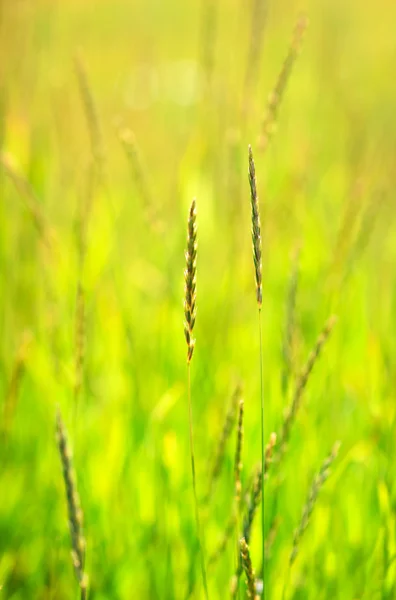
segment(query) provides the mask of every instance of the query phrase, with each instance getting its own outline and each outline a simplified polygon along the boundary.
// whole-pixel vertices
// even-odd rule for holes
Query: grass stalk
[[[283,360],[282,377],[282,390],[285,396],[287,396],[291,380],[295,372],[295,349],[296,327],[296,303],[299,275],[299,259],[300,249],[298,248],[293,252],[291,269],[288,286],[286,305],[286,309],[285,322],[282,345],[282,356]]]
[[[252,241],[253,245],[253,258],[255,271],[256,297],[258,309],[258,324],[260,349],[259,353],[260,365],[260,414],[261,436],[261,469],[263,474],[265,469],[264,419],[264,403],[263,380],[263,359],[262,336],[262,318],[261,314],[262,308],[262,255],[261,226],[259,204],[257,189],[255,166],[252,150],[250,144],[248,149],[249,159],[249,168],[248,172],[251,196]],[[265,548],[265,513],[264,490],[264,477],[262,477],[262,554],[264,566]],[[264,582],[264,573],[262,573],[262,578]],[[265,596],[265,592],[263,588],[263,597]]]
[[[197,244],[196,202],[193,198],[189,211],[187,237],[187,247],[185,255],[186,261],[186,268],[184,274],[185,278],[184,325],[184,331],[187,344],[187,376],[188,398],[189,424],[190,450],[194,504],[197,534],[201,560],[201,570],[205,596],[207,600],[209,597],[208,592],[203,541],[201,533],[200,518],[197,493],[195,463],[193,428],[193,420],[191,390],[191,361],[195,345],[195,340],[193,336],[193,332],[196,316],[196,266]]]
[[[306,363],[301,372],[296,384],[291,404],[286,412],[281,431],[279,449],[279,459],[283,456],[289,438],[290,432],[300,406],[302,397],[308,381],[314,367],[320,355],[321,351],[327,340],[336,322],[337,318],[333,315],[327,321],[322,331],[318,337],[314,347],[311,352]]]
[[[290,577],[291,569],[296,559],[298,553],[301,540],[307,528],[320,491],[329,476],[331,466],[338,454],[340,446],[340,442],[337,441],[334,445],[330,453],[323,462],[317,474],[314,478],[309,491],[302,513],[299,525],[298,526],[294,533],[292,549],[289,559],[288,571],[283,590],[283,600],[285,600],[288,586],[290,581]]]
[[[295,26],[291,43],[286,57],[283,63],[274,88],[270,94],[268,99],[266,112],[261,124],[261,133],[258,140],[258,146],[260,150],[265,151],[268,146],[276,128],[278,114],[293,68],[295,62],[300,50],[305,31],[308,25],[308,17],[302,13],[298,18]]]
[[[245,571],[246,579],[247,593],[247,597],[251,600],[258,600],[259,597],[256,593],[255,576],[251,560],[249,548],[248,544],[246,542],[245,538],[241,538],[240,543],[240,549],[242,561],[243,570]]]
[[[80,500],[76,484],[74,471],[72,461],[72,455],[65,426],[59,409],[58,407],[56,418],[56,431],[59,454],[61,459],[66,495],[69,523],[72,552],[71,551],[73,565],[80,590],[80,596],[81,600],[86,600],[88,592],[88,578],[85,569],[85,560],[86,542],[83,530],[83,515],[80,504]]]
[[[208,487],[203,503],[204,505],[208,505],[212,497],[214,491],[215,485],[219,478],[222,470],[225,455],[226,445],[235,425],[238,403],[240,400],[242,391],[241,386],[238,385],[232,395],[230,403],[226,413],[222,429],[214,455],[213,461],[210,472]]]

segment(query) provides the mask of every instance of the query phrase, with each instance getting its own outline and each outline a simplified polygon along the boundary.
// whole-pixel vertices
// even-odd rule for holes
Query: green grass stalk
[[[185,291],[184,312],[185,318],[184,327],[184,331],[187,344],[187,378],[188,398],[190,448],[193,494],[198,543],[200,550],[202,578],[206,600],[209,598],[208,592],[203,541],[201,531],[199,509],[197,493],[195,463],[193,428],[193,420],[191,390],[191,361],[195,345],[195,340],[193,336],[193,332],[196,316],[196,267],[197,243],[196,202],[194,198],[189,211],[187,238],[187,247],[185,255],[186,261],[186,268],[184,273],[185,279]]]
[[[262,336],[262,319],[261,315],[262,307],[262,255],[261,226],[255,167],[251,146],[249,145],[248,151],[249,157],[249,172],[248,170],[251,196],[252,239],[253,247],[253,256],[255,271],[256,295],[258,310],[258,322],[260,351],[259,355],[260,363],[260,414],[261,436],[261,461],[262,473],[264,473],[265,467],[264,419],[264,403],[263,380],[263,359]],[[264,477],[262,477],[262,554],[264,566],[265,548],[265,514],[264,491]],[[261,574],[264,582],[264,573]],[[263,597],[265,596],[265,592],[263,588]]]

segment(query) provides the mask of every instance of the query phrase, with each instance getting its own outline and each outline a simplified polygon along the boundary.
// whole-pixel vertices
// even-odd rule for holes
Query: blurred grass
[[[76,586],[71,563],[63,485],[54,429],[56,404],[60,404],[72,438],[79,490],[84,511],[91,598],[185,598],[195,535],[190,477],[182,307],[185,230],[188,204],[197,195],[199,231],[197,344],[192,375],[199,494],[206,492],[209,463],[232,388],[240,378],[245,384],[245,481],[260,455],[258,343],[250,237],[250,212],[247,173],[247,145],[256,143],[266,102],[284,59],[300,3],[270,2],[258,70],[245,88],[252,6],[231,0],[214,6],[213,69],[208,87],[200,60],[206,24],[202,25],[206,2],[59,2],[0,1],[0,140],[2,153],[30,185],[55,239],[50,250],[42,241],[20,193],[0,168],[0,391],[2,418],[0,454],[0,599],[64,599],[74,597]],[[306,1],[310,25],[280,110],[278,128],[267,154],[256,158],[263,226],[264,272],[263,320],[266,436],[279,430],[287,401],[282,392],[282,343],[291,251],[301,244],[301,272],[297,297],[297,364],[301,367],[327,316],[334,311],[340,320],[311,378],[281,471],[282,485],[278,501],[279,528],[267,570],[268,600],[281,598],[293,536],[312,477],[336,439],[343,441],[340,456],[321,494],[291,576],[289,598],[394,598],[396,593],[396,491],[394,463],[396,432],[395,258],[394,164],[396,135],[394,66],[396,6],[389,0],[376,2]],[[83,58],[99,118],[105,150],[104,171],[94,186],[83,277],[86,302],[86,359],[77,422],[73,424],[75,298],[79,278],[76,226],[92,163],[90,141],[73,62],[77,53]],[[116,131],[121,125],[134,130],[162,229],[153,228]],[[232,451],[230,446],[221,483],[217,487],[206,532],[207,548],[215,548],[232,508]],[[235,553],[230,546],[210,579],[210,598],[227,597]],[[12,378],[26,331],[32,336],[6,428]],[[255,569],[260,569],[259,526],[250,547]],[[268,522],[274,485],[267,487]]]

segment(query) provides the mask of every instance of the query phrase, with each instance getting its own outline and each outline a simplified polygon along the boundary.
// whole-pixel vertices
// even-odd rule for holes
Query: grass
[[[84,514],[84,573],[89,574],[88,599],[158,598],[167,600],[205,597],[200,560],[203,555],[209,599],[229,597],[232,576],[241,565],[237,595],[261,595],[261,572],[265,571],[265,599],[286,599],[380,598],[390,600],[396,595],[396,491],[394,473],[396,411],[395,274],[394,146],[396,142],[393,26],[396,10],[390,2],[305,2],[310,25],[300,42],[306,19],[298,17],[295,37],[289,40],[301,6],[294,2],[243,5],[235,0],[128,4],[124,0],[51,3],[35,0],[31,2],[0,2],[0,89],[0,599],[68,599],[82,595],[71,556],[68,503],[54,428],[58,405],[73,454],[74,482]],[[182,308],[186,216],[196,196],[199,219],[196,340],[188,384]],[[262,309],[262,392],[251,245],[251,212],[246,149],[253,147],[261,221]],[[335,439],[342,443],[328,479],[312,505],[309,488]],[[192,488],[188,412],[191,397],[196,493],[200,524],[198,534]],[[243,396],[243,449],[235,471],[238,411]],[[338,319],[324,345],[329,326],[319,338],[330,314]],[[204,555],[198,553],[197,537],[201,538]]]

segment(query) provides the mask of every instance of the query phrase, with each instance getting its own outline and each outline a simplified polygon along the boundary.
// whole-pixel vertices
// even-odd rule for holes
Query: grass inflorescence
[[[87,599],[88,578],[85,572],[85,564],[86,542],[83,529],[83,515],[80,504],[80,500],[76,484],[74,471],[72,463],[72,456],[65,426],[61,414],[59,407],[56,416],[56,431],[59,454],[61,459],[66,495],[72,551],[72,562],[79,585],[81,593],[81,600]]]
[[[193,332],[196,316],[196,275],[197,241],[196,202],[194,198],[189,209],[187,232],[187,248],[185,253],[186,267],[184,272],[185,282],[184,314],[185,318],[184,325],[184,330],[187,347],[187,375],[190,445],[190,452],[192,476],[192,482],[196,525],[198,542],[201,560],[201,570],[205,596],[208,600],[209,595],[208,592],[204,548],[201,527],[197,491],[195,462],[191,389],[191,361],[195,345],[195,339],[193,336]]]

